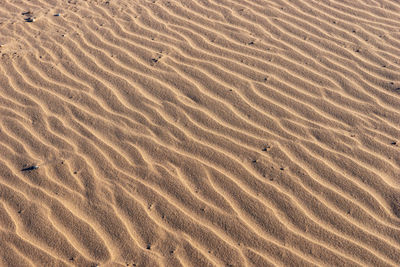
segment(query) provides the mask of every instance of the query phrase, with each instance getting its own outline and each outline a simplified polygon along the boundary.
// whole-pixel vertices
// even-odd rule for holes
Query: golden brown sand
[[[274,0],[199,0],[195,1],[101,0],[0,0],[0,266],[247,266],[400,266],[400,3],[396,0]]]

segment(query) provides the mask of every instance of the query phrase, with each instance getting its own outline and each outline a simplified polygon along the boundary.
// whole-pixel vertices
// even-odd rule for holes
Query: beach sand
[[[400,266],[400,2],[391,0],[306,0],[247,1],[231,0],[161,1],[97,0],[2,0],[0,7],[0,266],[368,266]]]

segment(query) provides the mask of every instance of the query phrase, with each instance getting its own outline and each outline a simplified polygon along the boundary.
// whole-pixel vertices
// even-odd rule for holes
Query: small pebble
[[[266,147],[262,148],[262,151],[269,151],[267,150],[271,147],[269,146],[264,146]]]
[[[57,13],[53,15],[57,17],[60,16],[60,13]]]

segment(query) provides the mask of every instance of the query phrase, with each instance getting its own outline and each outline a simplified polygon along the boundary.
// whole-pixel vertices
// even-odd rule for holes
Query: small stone
[[[394,141],[390,143],[392,144],[390,145],[396,145],[398,143]]]
[[[266,147],[262,148],[262,151],[268,151],[270,148],[270,146],[264,146]]]
[[[151,248],[150,244],[148,244],[146,248],[148,250],[152,249]]]
[[[55,15],[54,13],[54,16],[59,17],[60,15],[60,13],[56,13]]]

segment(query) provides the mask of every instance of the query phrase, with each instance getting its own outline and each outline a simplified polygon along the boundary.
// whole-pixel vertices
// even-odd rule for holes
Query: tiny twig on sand
[[[35,165],[28,167],[22,169],[21,171],[28,171],[35,170],[39,168],[39,166]]]

